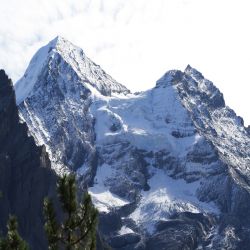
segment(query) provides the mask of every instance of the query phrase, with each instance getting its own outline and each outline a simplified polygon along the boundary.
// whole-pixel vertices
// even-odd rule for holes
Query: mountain
[[[126,88],[114,80],[97,65],[87,58],[82,50],[73,46],[71,43],[60,37],[57,37],[46,46],[40,49],[33,58],[23,78],[16,83],[17,102],[24,119],[29,125],[31,133],[34,135],[39,145],[45,145],[50,157],[57,167],[58,171],[66,166],[71,169],[77,169],[86,162],[91,162],[95,160],[94,135],[94,118],[88,111],[92,101],[89,97],[92,92],[107,97],[113,94],[126,93],[130,92]],[[38,114],[33,117],[32,113]],[[21,111],[26,109],[26,113]]]
[[[0,201],[0,227],[1,233],[6,232],[6,224],[10,213],[16,215],[19,225],[20,232],[23,238],[28,241],[32,248],[30,249],[45,249],[46,245],[46,240],[43,228],[43,215],[42,211],[43,201],[46,196],[55,197],[56,174],[51,168],[50,162],[44,146],[37,146],[33,138],[28,135],[28,129],[26,123],[21,123],[19,117],[15,99],[14,89],[12,83],[3,70],[0,70],[0,160],[0,190],[1,194]]]
[[[222,93],[197,70],[188,65],[184,72],[177,70],[169,71],[157,81],[156,86],[150,90],[134,94],[113,79],[87,57],[82,50],[63,38],[58,37],[36,53],[23,77],[15,85],[20,118],[26,122],[38,145],[45,145],[53,167],[59,173],[71,171],[76,173],[82,186],[88,188],[100,213],[100,229],[113,249],[247,249],[250,239],[248,235],[250,212],[250,198],[249,194],[250,138],[243,121],[235,112],[225,105]]]

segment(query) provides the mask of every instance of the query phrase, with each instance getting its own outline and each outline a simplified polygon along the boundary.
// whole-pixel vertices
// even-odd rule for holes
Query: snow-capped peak
[[[57,36],[48,43],[48,44],[50,47],[54,47],[54,48],[67,45],[72,44],[72,43],[65,38],[59,35]]]
[[[48,67],[48,65],[49,59],[53,58],[53,54],[57,53],[61,53],[64,54],[63,51],[67,51],[67,48],[72,49],[73,45],[68,41],[62,37],[58,36],[55,38],[46,45],[40,48],[35,54],[31,60],[27,69],[25,72],[24,76],[15,84],[16,98],[17,104],[19,104],[30,95],[35,84],[38,80],[39,76],[43,70],[44,68]]]
[[[204,76],[197,70],[189,65],[188,64],[184,71],[185,74],[190,76],[196,79],[197,80],[204,79]]]
[[[103,95],[108,96],[112,95],[112,93],[122,93],[126,94],[130,92],[126,87],[117,82],[103,70],[102,70],[100,66],[91,61],[85,54],[82,49],[76,46],[61,36],[58,36],[43,47],[39,49],[32,59],[23,77],[16,83],[15,87],[17,99],[17,103],[20,104],[25,99],[33,94],[33,89],[40,88],[42,83],[38,84],[40,76],[46,74],[65,74],[65,78],[78,77],[80,82],[82,82],[87,89],[89,86],[93,87]],[[62,63],[64,69],[60,72],[58,72],[58,65]]]

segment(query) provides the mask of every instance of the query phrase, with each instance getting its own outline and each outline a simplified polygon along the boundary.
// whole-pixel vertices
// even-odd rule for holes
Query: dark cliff
[[[46,196],[55,196],[55,190],[56,176],[54,172],[50,167],[50,162],[45,147],[37,147],[32,136],[28,136],[28,129],[25,123],[20,123],[17,106],[15,100],[15,95],[11,81],[2,69],[0,71],[0,189],[1,193],[0,204],[0,231],[5,232],[6,228],[6,224],[9,214],[13,214],[17,216],[19,225],[20,233],[24,239],[28,241],[30,245],[36,249],[42,249],[46,248],[46,244],[45,235],[43,229],[43,220],[42,207],[43,201]]]

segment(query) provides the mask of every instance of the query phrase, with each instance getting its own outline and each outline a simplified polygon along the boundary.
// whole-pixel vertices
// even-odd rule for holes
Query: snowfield
[[[123,199],[122,199],[115,195],[111,193],[107,187],[105,186],[105,182],[108,177],[112,175],[112,171],[111,167],[105,164],[98,168],[97,173],[94,180],[94,186],[89,188],[89,192],[96,207],[99,211],[100,212],[108,212],[114,208],[123,206],[129,203],[129,202]]]

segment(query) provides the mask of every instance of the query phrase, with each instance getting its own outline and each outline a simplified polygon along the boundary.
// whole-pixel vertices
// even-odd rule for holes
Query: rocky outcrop
[[[55,188],[56,176],[54,171],[50,167],[50,162],[44,146],[36,146],[34,139],[28,135],[28,129],[26,123],[20,123],[17,106],[15,100],[15,95],[12,83],[3,70],[0,70],[0,190],[1,194],[0,203],[0,228],[2,232],[6,232],[6,222],[10,213],[17,216],[21,236],[31,245],[32,249],[46,249],[46,239],[43,227],[43,216],[42,211],[43,201],[46,196],[55,197]]]
[[[168,221],[161,221],[157,223],[156,229],[156,233],[146,241],[146,249],[151,250],[155,250],[160,249],[165,250],[172,249],[170,250],[187,249],[197,249],[199,246],[201,249],[205,249],[207,245],[211,243],[209,238],[206,238],[211,229],[215,224],[215,220],[207,215],[184,212],[171,216]]]

